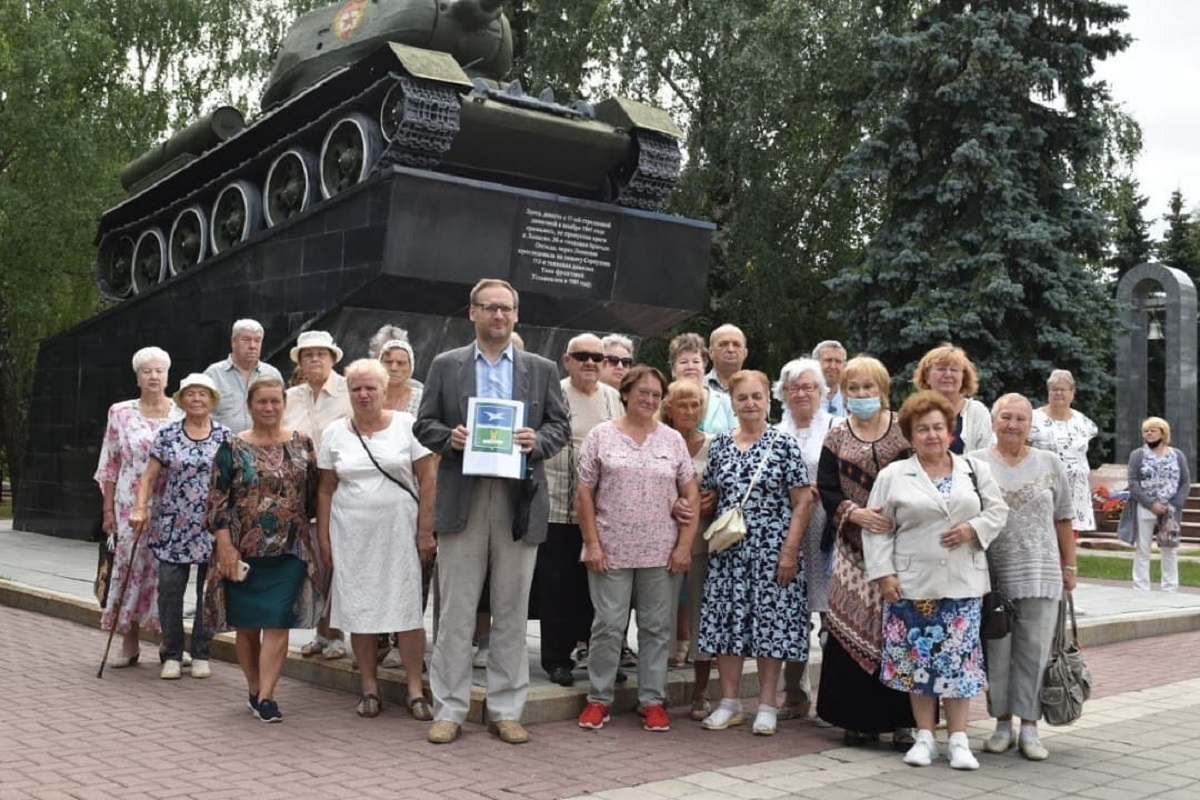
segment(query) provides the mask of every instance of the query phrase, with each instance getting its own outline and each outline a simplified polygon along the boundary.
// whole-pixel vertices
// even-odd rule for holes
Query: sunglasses
[[[604,359],[609,365],[614,366],[621,365],[627,368],[631,367],[633,363],[633,359],[629,357],[620,357],[609,355],[604,357]]]
[[[569,353],[569,357],[578,362],[585,362],[589,361],[598,364],[605,360],[605,356],[601,353],[578,351]]]

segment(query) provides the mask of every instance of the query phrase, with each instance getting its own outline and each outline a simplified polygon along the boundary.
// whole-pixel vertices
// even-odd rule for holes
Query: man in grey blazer
[[[469,316],[475,326],[476,342],[438,355],[431,364],[414,431],[421,443],[440,455],[434,525],[438,538],[438,587],[441,600],[438,633],[431,660],[430,681],[435,704],[435,720],[427,736],[431,743],[444,744],[457,739],[470,706],[472,666],[471,640],[478,601],[490,566],[490,605],[493,617],[487,672],[488,730],[510,744],[525,743],[530,737],[519,721],[528,692],[529,670],[526,641],[529,592],[539,543],[546,539],[549,511],[544,461],[559,451],[570,437],[570,425],[556,366],[548,359],[516,349],[510,340],[518,315],[518,292],[504,280],[484,279],[471,290]],[[526,530],[514,532],[512,525],[519,481],[462,475],[468,403],[471,396],[524,401],[527,426],[517,429],[514,439],[526,454],[536,487]]]

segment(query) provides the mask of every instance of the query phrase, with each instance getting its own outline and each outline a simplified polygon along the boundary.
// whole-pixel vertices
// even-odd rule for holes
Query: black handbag
[[[981,637],[987,640],[1000,639],[1010,634],[1018,613],[1013,602],[997,588],[997,581],[989,559],[989,578],[992,589],[983,596],[981,611]],[[979,491],[978,481],[972,460],[964,456],[969,468],[968,473],[982,506],[982,497]]]
[[[1012,631],[1014,622],[1018,614],[1013,602],[996,588],[984,595],[982,600],[981,619],[981,636],[987,640],[1000,639],[1009,635]]]

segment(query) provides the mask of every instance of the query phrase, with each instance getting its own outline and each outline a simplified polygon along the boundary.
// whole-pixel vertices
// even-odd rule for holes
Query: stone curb
[[[1080,644],[1086,648],[1135,639],[1200,630],[1200,608],[1135,613],[1103,618],[1080,618],[1078,622]],[[100,623],[100,608],[93,601],[0,578],[0,605],[63,619],[96,629]],[[333,661],[301,657],[297,648],[291,648],[283,672],[285,676],[325,688],[357,695],[360,691],[358,675],[349,657]],[[530,724],[571,719],[578,715],[585,702],[587,683],[585,678],[571,688],[539,684],[530,687],[522,721]],[[405,674],[402,669],[379,668],[380,698],[391,704],[404,707],[407,695]],[[668,674],[668,704],[675,708],[689,708],[694,676],[690,669],[671,669]],[[629,682],[618,687],[613,705],[616,711],[631,710],[637,703],[637,678],[632,669]],[[233,633],[223,633],[213,639],[211,655],[215,660],[237,663]],[[485,719],[486,693],[482,686],[474,686],[468,720],[477,723]],[[741,696],[757,697],[759,684],[752,660],[748,660],[742,679]],[[153,643],[157,641],[157,633],[146,633],[142,640]],[[97,667],[102,653],[96,652]],[[709,687],[715,691],[715,677]],[[818,665],[819,656],[811,661]]]

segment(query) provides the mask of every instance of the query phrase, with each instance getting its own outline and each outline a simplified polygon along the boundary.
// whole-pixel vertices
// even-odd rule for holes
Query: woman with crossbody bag
[[[710,556],[701,612],[698,649],[716,655],[722,698],[719,705],[702,722],[704,729],[721,730],[744,722],[739,691],[744,659],[756,658],[760,686],[759,705],[752,732],[758,735],[774,735],[777,721],[776,688],[784,661],[807,661],[810,627],[802,547],[814,500],[800,445],[793,437],[769,426],[770,380],[760,371],[742,370],[730,377],[729,390],[739,425],[732,431],[714,438],[701,488],[718,490],[717,518],[708,537]],[[739,540],[719,534],[731,528],[722,519],[736,507],[740,509],[745,531]]]
[[[408,683],[408,707],[413,717],[426,722],[433,717],[421,681],[424,644],[421,595],[421,561],[432,557],[435,547],[432,530],[436,459],[412,434],[412,415],[382,408],[388,379],[385,367],[376,360],[362,359],[351,364],[345,372],[353,416],[332,423],[323,434],[318,459],[320,474],[317,497],[317,522],[323,557],[332,571],[330,620],[333,627],[350,632],[352,646],[361,671],[362,695],[356,711],[362,717],[376,717],[381,710],[377,673],[378,634],[397,631],[400,652]]]

